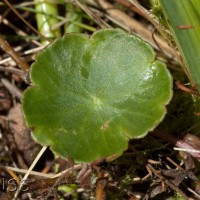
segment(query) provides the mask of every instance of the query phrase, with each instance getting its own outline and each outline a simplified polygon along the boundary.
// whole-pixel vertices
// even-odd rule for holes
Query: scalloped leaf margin
[[[155,128],[163,119],[166,112],[166,107],[172,96],[172,78],[168,70],[164,64],[155,60],[155,56],[152,48],[146,43],[139,38],[135,36],[118,29],[106,29],[95,32],[90,38],[82,34],[67,34],[62,38],[58,39],[47,47],[38,55],[36,60],[32,65],[30,72],[32,84],[24,93],[22,99],[23,111],[27,125],[32,128],[34,138],[40,143],[44,145],[49,145],[55,153],[63,157],[69,156],[72,160],[79,162],[89,162],[97,159],[114,155],[120,155],[128,146],[129,139],[144,137],[147,133]]]

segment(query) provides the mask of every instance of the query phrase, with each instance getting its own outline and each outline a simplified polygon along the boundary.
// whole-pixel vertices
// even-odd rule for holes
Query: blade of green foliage
[[[76,24],[74,24],[74,22],[78,22],[81,23],[82,19],[82,13],[81,9],[73,5],[68,3],[67,5],[66,3],[66,18],[68,21],[65,25],[65,33],[72,33],[70,32],[80,33],[81,31],[81,27]]]
[[[89,38],[82,34],[68,34],[47,47],[43,52],[39,54],[35,62],[32,66],[30,73],[32,84],[25,92],[22,99],[24,116],[28,126],[33,129],[33,134],[37,141],[43,144],[50,145],[54,152],[64,157],[69,156],[72,160],[88,162],[104,157],[110,156],[115,154],[119,155],[127,148],[129,139],[144,137],[149,131],[154,129],[162,120],[166,112],[165,106],[171,98],[172,94],[172,78],[165,65],[158,61],[154,61],[154,52],[150,46],[137,37],[129,34],[117,29],[107,29],[96,32]]]
[[[200,92],[200,58],[199,54],[200,50],[200,0],[185,0],[181,1],[173,0],[160,0],[161,5],[168,21],[171,29],[180,51],[187,69],[192,80],[196,85]]]
[[[38,29],[40,33],[49,38],[56,38],[61,36],[61,33],[59,28],[52,30],[52,27],[60,21],[55,17],[58,15],[57,3],[51,0],[34,0],[35,8],[37,12],[36,17]],[[43,42],[45,45],[47,41],[43,41]]]

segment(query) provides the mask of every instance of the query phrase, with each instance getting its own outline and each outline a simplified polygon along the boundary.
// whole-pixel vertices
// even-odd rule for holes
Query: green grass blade
[[[59,22],[59,21],[55,16],[59,15],[58,14],[58,11],[56,3],[52,1],[46,0],[34,0],[35,6],[35,8],[38,13],[36,14],[37,24],[39,32],[43,34],[45,37],[50,38],[56,38],[61,36],[61,33],[60,28],[53,30],[52,29],[52,28],[55,24]],[[47,41],[43,41],[44,45],[46,42]]]
[[[82,14],[80,9],[71,4],[66,4],[66,18],[68,19],[68,23],[65,24],[65,33],[75,32],[80,33],[81,31],[81,27],[76,24],[72,23],[74,22],[78,22],[81,23],[82,19],[81,14]]]
[[[184,63],[189,74],[191,81],[196,85],[198,90],[200,91],[200,0],[185,0],[181,1],[173,0],[160,0],[161,5],[163,9],[165,15],[168,21],[173,35],[177,43],[179,49],[183,58]]]

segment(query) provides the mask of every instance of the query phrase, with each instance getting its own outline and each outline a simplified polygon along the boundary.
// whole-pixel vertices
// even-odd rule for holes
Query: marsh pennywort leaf
[[[25,92],[23,96],[23,111],[27,125],[33,129],[33,134],[36,140],[41,144],[50,145],[54,152],[64,157],[68,156],[73,160],[86,162],[113,155],[114,154],[120,155],[127,148],[129,139],[144,137],[147,133],[155,128],[162,120],[166,112],[165,106],[171,98],[172,94],[172,78],[165,65],[158,61],[154,61],[154,53],[151,47],[136,36],[128,34],[121,30],[115,29],[107,29],[96,32],[89,38],[82,34],[67,34],[62,38],[58,39],[50,45],[38,55],[36,61],[32,65],[30,73],[32,84]]]

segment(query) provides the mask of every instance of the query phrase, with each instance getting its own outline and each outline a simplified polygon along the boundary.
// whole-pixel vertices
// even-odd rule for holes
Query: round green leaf
[[[82,34],[69,34],[57,40],[40,53],[32,67],[30,73],[32,84],[25,92],[23,96],[23,111],[27,125],[33,129],[33,134],[36,140],[41,143],[46,145],[50,145],[54,152],[64,157],[69,156],[72,160],[88,162],[115,154],[119,155],[127,148],[129,139],[144,137],[147,133],[155,128],[162,120],[166,112],[165,106],[171,98],[172,94],[172,78],[165,65],[158,61],[154,61],[154,53],[151,47],[136,36],[128,34],[121,30],[115,29],[107,29],[96,32],[89,38]]]

